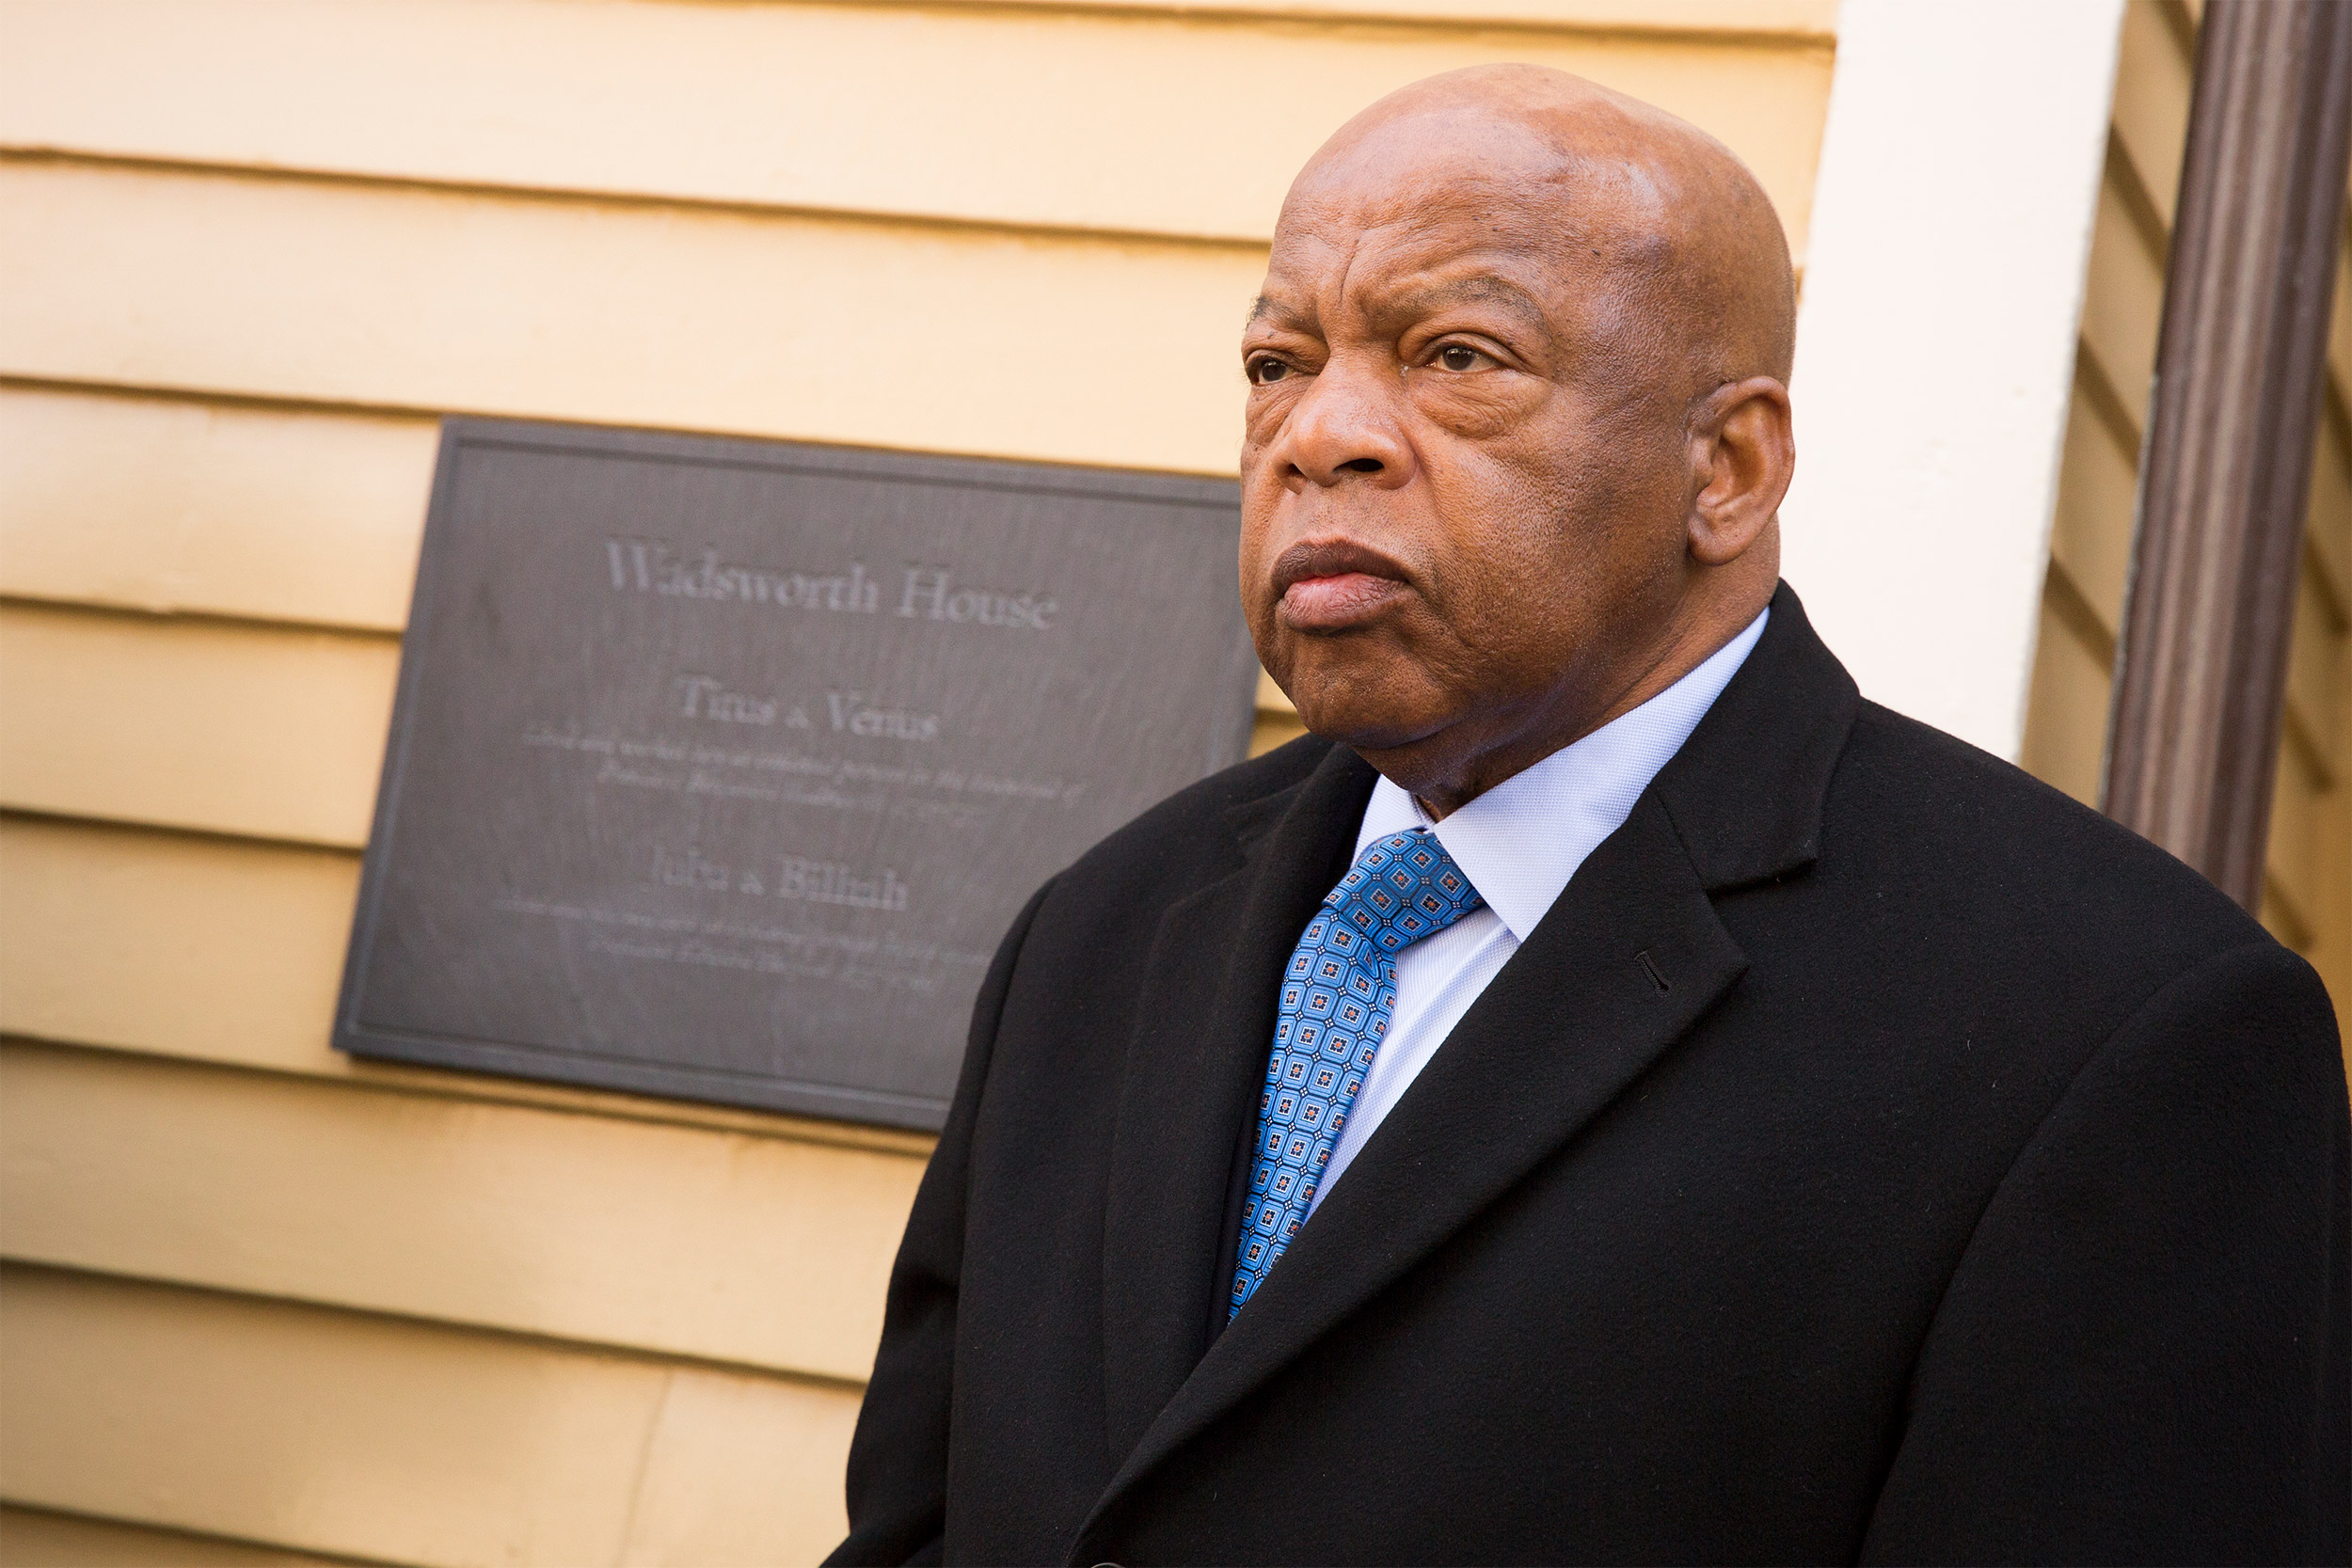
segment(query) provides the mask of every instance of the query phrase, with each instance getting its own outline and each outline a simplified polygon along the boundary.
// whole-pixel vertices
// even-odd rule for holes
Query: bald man
[[[2346,1090],[2328,1001],[2310,970],[2178,863],[1997,760],[1862,700],[1778,575],[1777,507],[1791,474],[1792,274],[1778,222],[1754,180],[1720,144],[1653,108],[1551,71],[1499,67],[1439,77],[1392,95],[1337,134],[1293,186],[1240,354],[1247,392],[1240,585],[1259,653],[1312,735],[1166,801],[1052,879],[1019,916],[983,988],[954,1108],[909,1222],[850,1465],[849,1562],[2344,1561],[2348,1500]],[[1964,429],[1925,364],[1887,393]]]

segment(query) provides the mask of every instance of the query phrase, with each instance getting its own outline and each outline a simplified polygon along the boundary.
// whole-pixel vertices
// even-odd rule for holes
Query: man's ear
[[[1772,376],[1756,376],[1721,386],[1694,405],[1688,432],[1695,486],[1686,527],[1690,554],[1702,564],[1720,567],[1740,558],[1762,534],[1774,516],[1793,476],[1794,450],[1789,397],[1784,384]]]

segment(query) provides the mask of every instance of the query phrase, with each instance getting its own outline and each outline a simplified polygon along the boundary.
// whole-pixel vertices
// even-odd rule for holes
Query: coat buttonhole
[[[1668,991],[1670,988],[1668,982],[1651,958],[1647,951],[1644,950],[1637,955],[1638,961],[1644,971],[1661,993]]]

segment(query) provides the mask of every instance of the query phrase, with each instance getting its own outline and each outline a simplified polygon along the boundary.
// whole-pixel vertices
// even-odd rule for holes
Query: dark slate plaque
[[[445,427],[388,753],[336,1025],[336,1045],[353,1053],[914,1127],[939,1126],[960,1062],[970,1009],[994,945],[1031,891],[1092,843],[1154,801],[1244,753],[1256,675],[1235,593],[1236,486],[1167,476],[498,421],[451,420]]]

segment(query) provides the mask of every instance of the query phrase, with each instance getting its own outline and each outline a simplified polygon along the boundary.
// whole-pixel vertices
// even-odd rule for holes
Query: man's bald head
[[[1777,582],[1776,508],[1794,464],[1785,385],[1792,350],[1794,290],[1787,245],[1768,198],[1729,150],[1679,119],[1593,84],[1539,67],[1498,66],[1451,72],[1394,92],[1341,128],[1295,181],[1278,225],[1263,292],[1243,339],[1250,401],[1244,451],[1243,594],[1262,658],[1314,731],[1343,741],[1441,813],[1649,698],[1755,619]]]
[[[1415,82],[1366,107],[1329,139],[1295,179],[1283,214],[1390,188],[1403,169],[1451,166],[1490,190],[1495,200],[1546,213],[1556,221],[1559,245],[1581,247],[1616,271],[1649,318],[1685,330],[1697,390],[1758,373],[1787,381],[1793,351],[1795,295],[1793,271],[1784,230],[1760,183],[1727,147],[1678,117],[1580,77],[1530,64],[1470,67]]]

